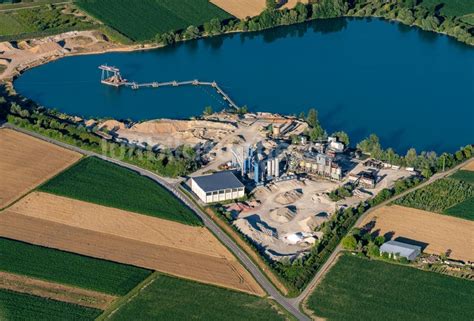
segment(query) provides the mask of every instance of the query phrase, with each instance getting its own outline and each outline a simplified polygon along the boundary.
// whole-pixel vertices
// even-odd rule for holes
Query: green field
[[[24,321],[28,320],[41,321],[60,321],[69,320],[80,321],[93,320],[101,314],[100,310],[80,306],[52,300],[47,299],[26,294],[17,293],[5,290],[0,290],[0,320],[5,321]]]
[[[86,158],[67,170],[38,188],[42,191],[73,198],[106,206],[118,208],[143,214],[158,217],[192,225],[198,225],[202,223],[195,214],[164,188],[150,179],[142,176],[137,173],[114,164],[95,158]]]
[[[472,197],[463,202],[460,203],[452,207],[445,210],[444,209],[444,214],[445,214],[462,218],[470,220],[474,220],[474,197]]]
[[[17,36],[21,38],[27,37],[44,36],[63,32],[71,30],[91,29],[94,25],[86,20],[88,19],[70,14],[66,14],[62,12],[65,7],[64,5],[52,6],[48,6],[44,5],[39,7],[0,12],[0,37],[12,37]]]
[[[138,1],[122,0],[77,0],[77,5],[91,15],[135,41],[144,41],[152,39],[158,34],[171,31],[184,29],[191,25],[199,26],[213,18],[217,18],[222,20],[230,17],[229,14],[212,4],[207,0],[142,0]]]
[[[151,271],[139,268],[61,251],[42,247],[8,239],[0,238],[0,270],[4,271],[28,276],[53,282],[65,284],[79,287],[116,295],[124,295],[152,273]]]
[[[217,320],[221,321],[242,320],[264,320],[268,321],[285,320],[285,316],[280,314],[266,299],[238,292],[186,280],[161,275],[136,297],[113,314],[108,320],[123,321],[133,320],[137,321],[168,320],[178,321],[199,320]]]
[[[433,8],[438,5],[443,4],[441,11],[441,13],[447,16],[455,16],[457,17],[472,13],[474,13],[474,1],[466,0],[447,0],[443,1],[437,0],[423,0],[421,4],[422,5],[428,8]]]
[[[395,201],[395,204],[419,209],[458,217],[466,219],[472,219],[472,215],[466,215],[465,208],[468,203],[462,206],[462,210],[447,210],[460,205],[474,196],[474,186],[471,184],[459,179],[459,177],[467,177],[459,172],[448,178],[441,179],[431,184],[410,193]]]
[[[395,320],[393,321],[408,320],[414,321],[419,320],[442,321],[449,320],[465,321],[472,320],[474,314],[474,306],[471,301],[474,296],[474,282],[436,273],[418,270],[414,268],[377,261],[372,261],[352,256],[346,255],[341,257],[337,263],[331,269],[309,298],[308,307],[320,317],[327,318],[327,320]]]
[[[460,170],[458,171],[452,175],[451,174],[451,178],[452,178],[466,182],[474,185],[474,171]]]

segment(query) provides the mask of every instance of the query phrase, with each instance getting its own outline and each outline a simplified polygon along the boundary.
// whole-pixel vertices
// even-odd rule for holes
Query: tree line
[[[446,34],[470,45],[474,45],[474,32],[472,26],[462,21],[460,17],[445,16],[437,8],[429,9],[422,5],[422,1],[412,0],[387,1],[377,0],[373,1],[357,0],[320,0],[311,4],[298,3],[293,9],[278,9],[276,4],[269,0],[266,9],[258,16],[241,19],[233,18],[222,21],[216,18],[199,26],[192,25],[182,30],[172,30],[168,32],[157,34],[154,39],[156,43],[167,45],[184,40],[190,40],[202,37],[234,32],[259,31],[275,27],[299,23],[310,20],[340,17],[379,17],[391,20],[396,20],[404,24],[417,26],[424,30],[442,33]]]
[[[0,120],[5,118],[7,122],[19,127],[32,131],[53,139],[90,151],[106,156],[118,159],[155,172],[162,176],[173,177],[182,176],[194,171],[198,168],[199,164],[196,151],[192,147],[183,145],[174,150],[166,149],[157,150],[148,145],[146,148],[105,139],[96,134],[95,130],[74,122],[70,118],[63,114],[37,106],[34,102],[27,100],[22,100],[3,95],[0,99]]]

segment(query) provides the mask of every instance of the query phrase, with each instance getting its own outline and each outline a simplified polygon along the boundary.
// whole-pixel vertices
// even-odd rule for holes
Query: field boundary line
[[[95,321],[103,321],[107,320],[115,313],[124,305],[128,303],[141,293],[145,289],[157,279],[160,277],[160,272],[155,271],[144,280],[138,284],[138,285],[125,295],[119,298],[105,310],[103,312]]]
[[[367,216],[374,211],[390,204],[394,201],[414,191],[424,187],[438,180],[449,176],[458,170],[474,161],[474,158],[470,158],[443,172],[437,173],[425,181],[399,194],[394,196],[383,202],[369,209],[359,217],[353,225],[353,227],[360,225]],[[342,248],[341,244],[343,237],[330,256],[321,267],[313,278],[308,284],[298,297],[294,299],[294,304],[298,304],[301,308],[302,303],[306,300],[314,290],[316,284],[319,278],[323,278],[328,269],[326,269],[326,265],[331,265],[336,256],[341,252]],[[351,227],[344,236],[349,234],[352,229]]]
[[[153,172],[123,161],[98,154],[94,152],[85,150],[79,147],[68,144],[32,131],[20,128],[8,123],[3,126],[43,140],[72,150],[88,156],[95,156],[101,159],[129,169],[151,179],[166,189],[187,206],[202,220],[204,224],[218,239],[222,243],[227,246],[236,258],[241,260],[244,268],[252,275],[255,280],[261,287],[267,293],[290,313],[296,317],[299,321],[308,321],[311,319],[302,312],[298,304],[282,295],[270,281],[266,275],[260,269],[251,259],[248,254],[239,247],[232,238],[225,233],[220,226],[211,219],[198,207],[193,203],[189,201],[189,197],[183,193],[180,189],[175,186],[168,183],[164,178]]]

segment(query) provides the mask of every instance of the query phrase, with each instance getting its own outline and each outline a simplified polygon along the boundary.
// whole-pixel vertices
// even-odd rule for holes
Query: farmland
[[[466,182],[455,178],[457,176],[450,176],[452,177],[439,180],[425,187],[412,192],[397,200],[395,204],[424,210],[438,213],[456,216],[462,218],[469,219],[460,212],[446,211],[448,209],[469,199],[474,197],[474,186]],[[458,176],[463,174],[454,174]]]
[[[201,225],[201,222],[190,209],[185,206],[169,192],[155,182],[132,171],[111,163],[95,158],[86,158],[77,164],[40,187],[41,191],[47,192],[76,199],[156,217],[167,219],[190,225]]]
[[[121,295],[125,294],[150,274],[151,272],[147,270],[134,267],[83,256],[3,238],[0,238],[0,270],[54,282],[61,283],[106,293]]]
[[[182,277],[231,288],[259,295],[265,294],[252,277],[226,248],[204,227],[195,227],[111,208],[45,193],[34,192],[0,214],[2,218],[0,222],[0,235],[10,238],[89,256],[160,271]]]
[[[192,25],[198,26],[215,18],[222,20],[231,17],[227,13],[212,4],[207,0],[142,0],[138,2],[133,2],[126,0],[78,0],[77,5],[89,14],[133,40],[136,41],[144,41],[152,39],[158,34],[175,30],[180,30]]]
[[[51,300],[30,295],[13,292],[6,290],[0,290],[0,320],[10,321],[23,320],[48,321],[61,321],[65,320],[86,321],[93,320],[100,315],[101,311],[96,309],[89,308],[62,302]]]
[[[474,295],[474,286],[473,282],[435,273],[427,272],[404,266],[377,261],[371,261],[353,256],[343,255],[338,260],[308,299],[307,305],[317,316],[330,320],[429,320],[433,321],[440,320],[471,320],[474,313],[474,307],[471,300]]]
[[[380,208],[370,213],[358,227],[362,227],[371,222],[376,221],[371,232],[378,232],[379,235],[391,235],[393,240],[398,237],[402,237],[428,244],[424,251],[425,252],[438,255],[451,250],[450,256],[455,259],[460,259],[466,261],[474,261],[474,254],[472,250],[474,247],[474,239],[469,237],[474,229],[474,222],[460,219],[446,215],[442,215],[411,208],[393,205]]]
[[[4,207],[40,184],[71,165],[81,158],[80,154],[67,150],[15,131],[6,129],[0,129],[0,208]]]
[[[449,208],[444,211],[445,214],[462,218],[469,220],[473,220],[474,222],[474,197],[472,197],[454,206]]]
[[[474,185],[474,171],[466,170],[462,170],[458,171],[450,177],[452,178],[469,183]]]
[[[143,321],[150,320],[209,320],[286,320],[285,316],[281,314],[265,299],[208,285],[161,275],[137,296],[113,314],[109,319],[114,321],[131,320]]]
[[[433,8],[439,5],[442,5],[441,9],[441,13],[448,16],[457,16],[455,17],[463,16],[469,14],[474,13],[474,2],[470,1],[462,0],[446,0],[442,1],[438,0],[423,0],[421,4],[428,8]]]

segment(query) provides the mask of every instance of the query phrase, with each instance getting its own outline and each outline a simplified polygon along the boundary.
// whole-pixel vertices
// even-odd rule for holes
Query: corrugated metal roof
[[[410,256],[413,252],[418,251],[416,252],[421,252],[421,247],[419,246],[409,244],[396,241],[388,241],[381,246],[380,249],[381,252],[394,253],[392,254],[398,253],[402,256]]]
[[[201,176],[193,178],[194,182],[198,184],[201,189],[205,192],[210,192],[219,190],[226,189],[240,188],[245,186],[241,182],[232,172],[228,171],[222,171],[224,172],[219,172],[209,175]]]

